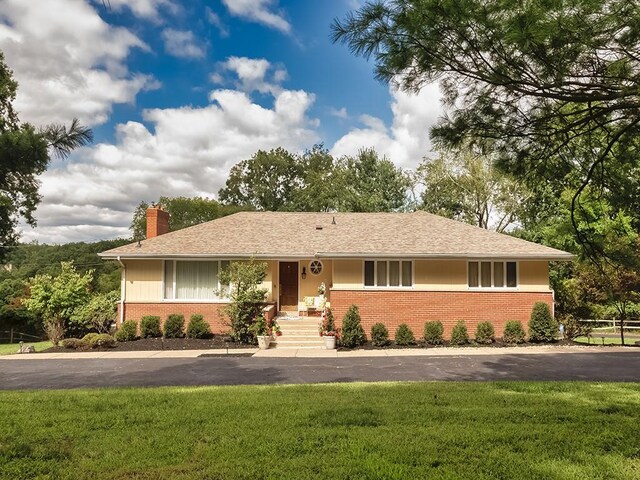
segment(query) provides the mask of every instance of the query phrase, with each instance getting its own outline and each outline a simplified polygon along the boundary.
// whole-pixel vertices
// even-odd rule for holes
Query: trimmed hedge
[[[486,321],[478,323],[477,328],[475,335],[475,341],[480,344],[492,344],[495,340],[495,331],[493,326],[489,321]]]
[[[87,348],[87,344],[81,339],[75,338],[66,338],[61,341],[61,343],[62,347],[66,349],[71,349],[76,350],[80,349]]]
[[[469,338],[466,325],[465,325],[464,321],[461,320],[457,322],[452,331],[451,342],[452,345],[463,345],[469,343]]]
[[[115,338],[118,342],[122,342],[133,341],[137,339],[137,322],[133,320],[127,320],[121,324],[115,334]]]
[[[442,322],[438,321],[427,321],[424,326],[424,339],[426,343],[430,345],[441,345],[443,342],[443,338],[444,328]]]
[[[185,336],[184,331],[184,326],[185,322],[184,315],[180,314],[172,314],[168,316],[168,317],[164,325],[164,338],[182,338]]]
[[[513,320],[507,322],[504,330],[503,339],[503,343],[517,344],[524,343],[526,335],[523,327],[520,321]]]
[[[533,307],[529,324],[529,341],[534,342],[553,342],[558,334],[558,325],[552,316],[548,305],[543,302],[536,302]]]
[[[142,338],[154,338],[161,337],[162,335],[161,327],[160,326],[161,320],[159,316],[143,316],[140,323],[140,332]]]
[[[387,327],[382,323],[377,323],[372,326],[371,331],[371,340],[373,346],[385,346],[389,344],[389,333]]]
[[[106,348],[112,348],[116,346],[116,342],[114,338],[109,334],[103,333],[104,334],[99,334],[92,338],[90,344],[89,344],[91,348],[97,348],[101,347]]]
[[[340,339],[341,345],[348,348],[353,348],[362,345],[366,342],[366,337],[361,322],[360,314],[356,305],[351,305],[348,310],[343,319],[342,326],[342,331]]]
[[[201,339],[205,338],[209,338],[212,336],[209,324],[204,321],[203,315],[199,314],[192,315],[188,324],[186,335],[189,338]]]
[[[91,333],[87,333],[82,339],[82,342],[88,345],[91,343],[92,339],[99,335],[98,333],[92,332]]]
[[[395,344],[402,346],[406,346],[415,344],[415,337],[411,329],[406,323],[401,323],[398,327],[395,334]]]

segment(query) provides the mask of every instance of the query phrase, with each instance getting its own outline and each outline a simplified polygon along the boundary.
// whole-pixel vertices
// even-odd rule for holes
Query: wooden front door
[[[298,262],[279,262],[279,310],[296,311],[298,310]]]

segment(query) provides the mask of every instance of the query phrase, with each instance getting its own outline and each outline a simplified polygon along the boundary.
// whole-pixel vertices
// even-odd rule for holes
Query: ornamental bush
[[[133,341],[137,339],[137,322],[133,320],[127,320],[121,324],[117,331],[116,330],[115,338],[118,342],[122,342]]]
[[[185,322],[184,315],[180,314],[170,314],[165,322],[164,327],[164,338],[183,338],[185,334],[184,333],[184,326]]]
[[[466,325],[463,320],[459,320],[454,327],[452,331],[451,342],[452,345],[463,345],[469,343],[469,338]]]
[[[201,339],[205,338],[209,338],[212,336],[209,324],[204,321],[203,315],[199,314],[192,315],[188,324],[186,335],[189,338]]]
[[[98,333],[92,332],[87,334],[82,338],[82,342],[88,345],[91,343],[92,339],[98,335]]]
[[[489,321],[479,322],[475,335],[475,341],[480,344],[492,344],[495,340],[495,331],[493,326]]]
[[[341,345],[350,348],[362,345],[366,342],[366,337],[361,322],[360,314],[356,305],[351,305],[344,317],[342,324]]]
[[[415,337],[411,329],[406,323],[401,323],[398,327],[395,334],[395,342],[397,345],[404,346],[411,345],[415,344]]]
[[[66,349],[71,349],[75,350],[82,349],[87,347],[87,344],[80,339],[76,338],[66,338],[61,341],[62,346]]]
[[[513,320],[507,322],[504,331],[503,338],[503,342],[513,344],[519,344],[524,342],[526,334],[522,325],[520,321]]]
[[[424,339],[426,343],[430,345],[441,345],[443,342],[443,338],[444,328],[442,322],[438,321],[427,321],[424,326]]]
[[[116,341],[111,335],[104,333],[97,335],[93,337],[89,346],[92,348],[97,348],[101,347],[106,348],[112,348],[116,346]]]
[[[558,333],[558,326],[555,320],[552,316],[548,305],[543,302],[536,302],[533,307],[529,324],[529,340],[532,342],[551,342],[555,340]]]
[[[371,331],[371,340],[373,346],[381,346],[379,347],[385,346],[389,344],[389,333],[387,327],[382,323],[377,323],[372,326]]]
[[[162,333],[160,325],[161,320],[159,316],[143,316],[140,323],[140,332],[142,338],[154,338],[161,337]]]

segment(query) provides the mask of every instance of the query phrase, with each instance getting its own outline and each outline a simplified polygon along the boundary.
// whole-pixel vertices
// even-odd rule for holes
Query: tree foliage
[[[362,345],[366,342],[366,338],[364,330],[361,323],[361,318],[357,305],[351,305],[345,315],[342,321],[342,327],[340,340],[340,344],[345,347],[350,348]]]

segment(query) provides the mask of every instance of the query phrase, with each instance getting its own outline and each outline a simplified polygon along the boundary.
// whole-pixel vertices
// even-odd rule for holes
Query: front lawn
[[[621,340],[619,335],[614,337],[608,336],[604,337],[604,338],[596,333],[592,333],[590,340],[587,336],[577,337],[574,341],[577,343],[589,345],[622,345]],[[640,340],[640,338],[636,335],[630,335],[632,336],[625,335],[625,345],[630,346],[634,346],[636,341]]]
[[[490,478],[635,479],[640,477],[640,438],[638,427],[640,412],[640,384],[535,382],[449,383],[399,383],[175,388],[90,389],[58,391],[0,392],[0,468],[3,478],[117,479],[349,478]]]
[[[12,344],[0,344],[0,355],[4,355],[15,354],[19,349],[19,344],[14,343]],[[52,347],[52,343],[49,341],[44,341],[40,342],[24,342],[28,345],[33,345],[37,353],[47,349]]]

